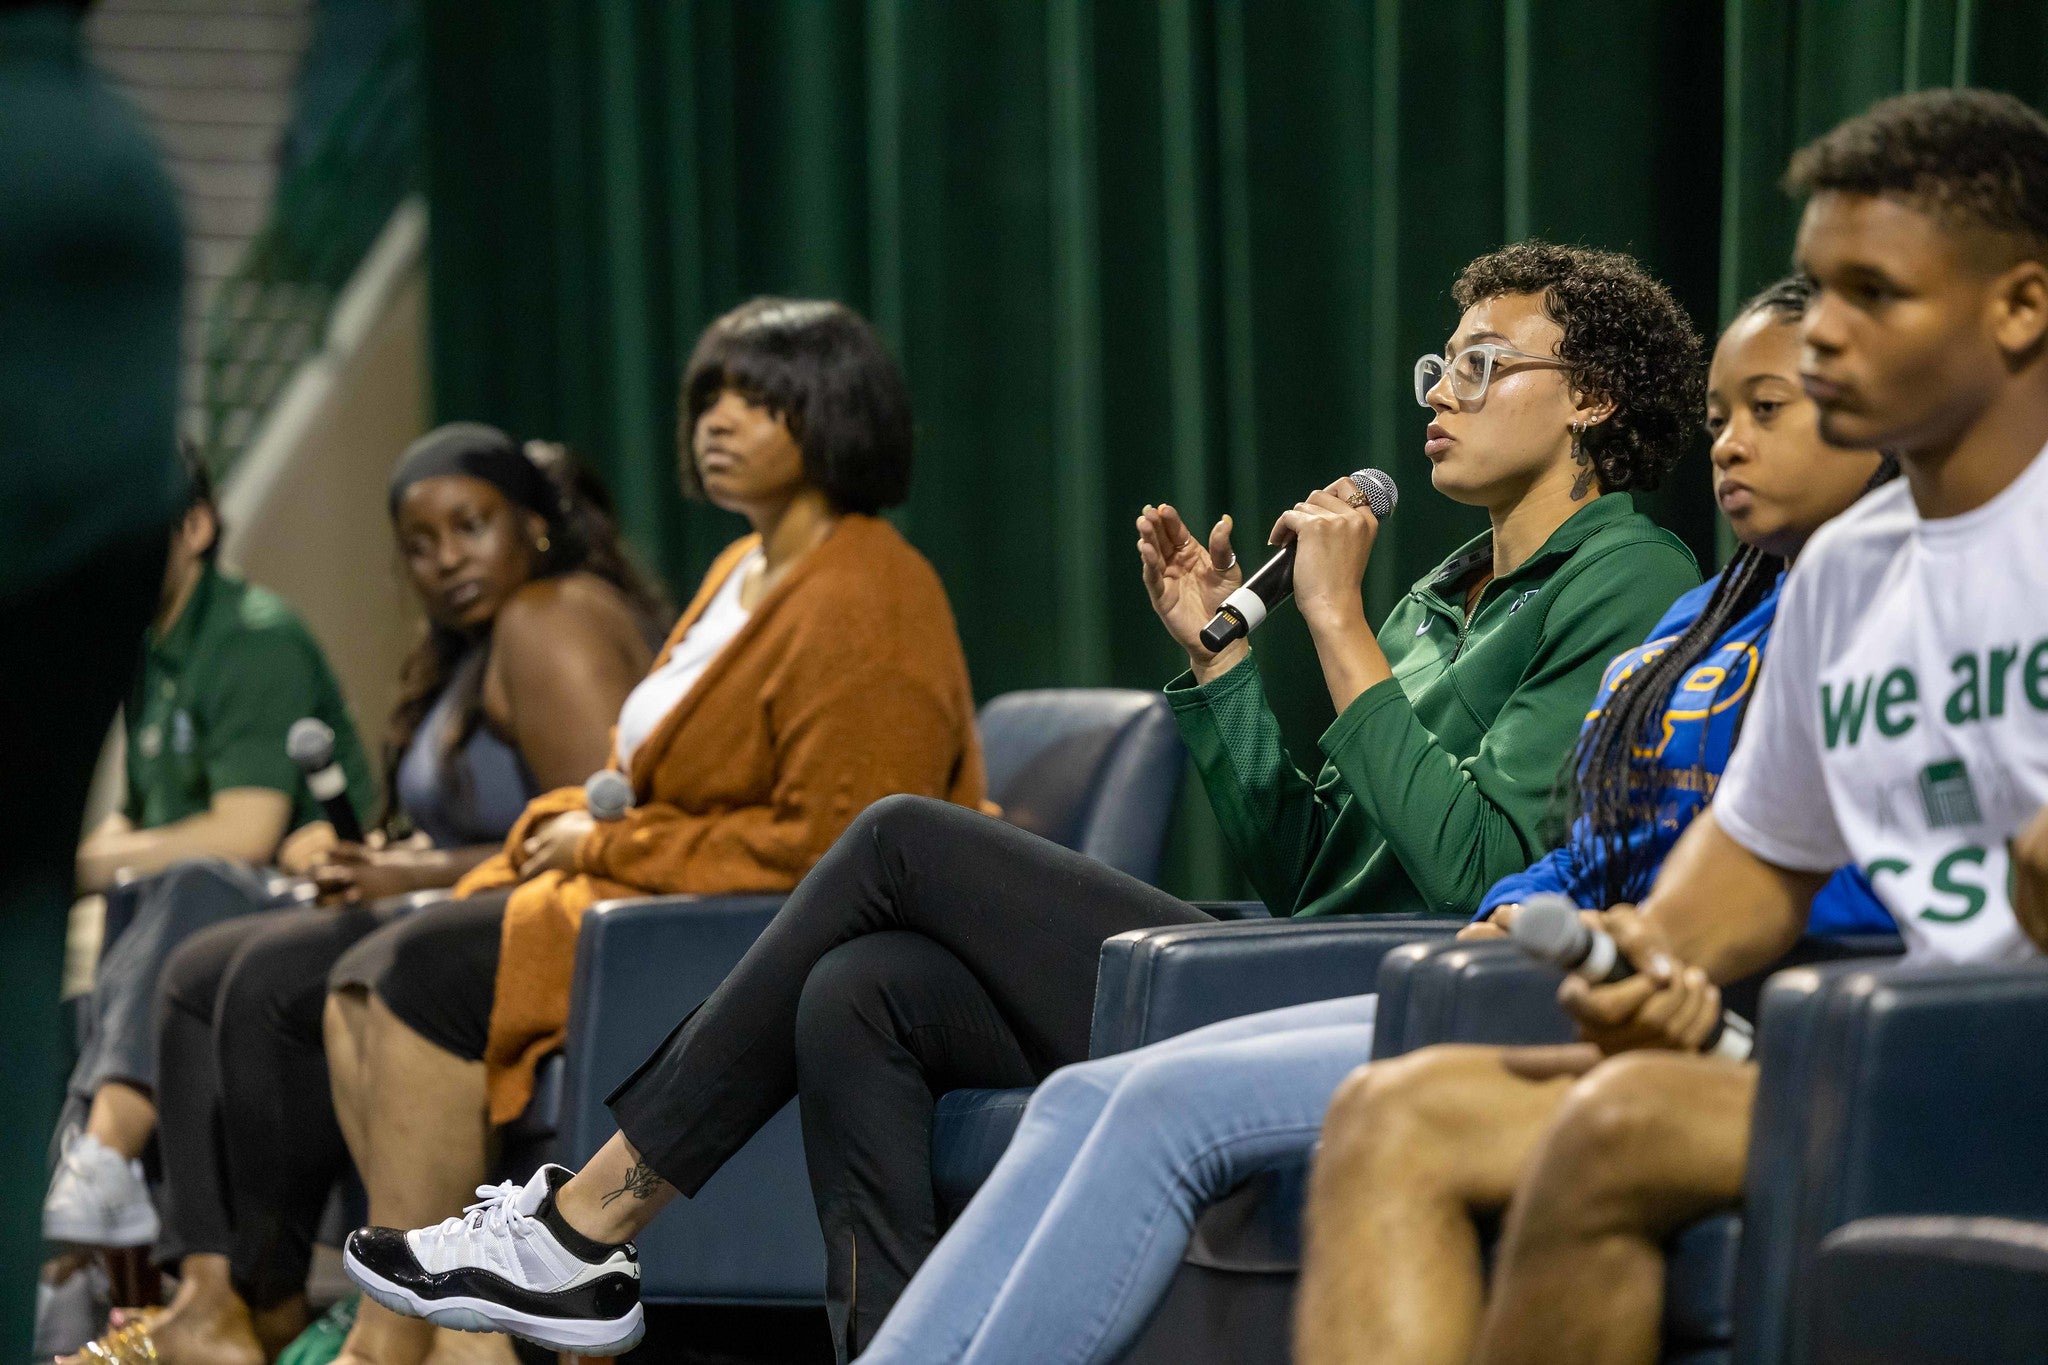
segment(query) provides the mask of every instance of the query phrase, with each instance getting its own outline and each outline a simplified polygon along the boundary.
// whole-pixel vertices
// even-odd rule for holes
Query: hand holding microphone
[[[1294,594],[1305,613],[1326,605],[1355,603],[1380,522],[1392,513],[1399,497],[1394,483],[1383,471],[1363,468],[1314,493],[1278,518],[1268,540],[1280,547],[1243,586],[1230,594],[1201,632],[1201,643],[1213,652],[1254,630],[1279,603]],[[1304,573],[1297,566],[1305,557],[1309,569]]]
[[[1381,471],[1366,468],[1317,491],[1279,518],[1270,539],[1285,542],[1248,580],[1230,545],[1231,518],[1218,520],[1204,544],[1197,540],[1171,505],[1146,506],[1138,521],[1140,557],[1149,596],[1169,634],[1188,651],[1199,682],[1219,674],[1242,658],[1243,648],[1234,646],[1295,590],[1297,549],[1307,545],[1310,565],[1309,587],[1318,602],[1333,592],[1349,592],[1356,597],[1379,521],[1390,515],[1399,497],[1392,480]]]
[[[1592,1042],[1608,1053],[1649,1048],[1699,1052],[1735,1060],[1747,1059],[1754,1045],[1750,1023],[1722,1008],[1719,992],[1699,968],[1680,965],[1671,956],[1660,932],[1628,906],[1600,913],[1600,928],[1589,925],[1581,911],[1562,895],[1543,894],[1523,902],[1513,919],[1509,935],[1528,953],[1569,973],[1558,998]]]
[[[541,824],[521,847],[518,868],[523,879],[548,871],[575,872],[577,850],[584,837],[599,825],[620,821],[635,804],[633,789],[625,775],[613,769],[602,769],[592,774],[584,784],[585,809],[565,811]]]

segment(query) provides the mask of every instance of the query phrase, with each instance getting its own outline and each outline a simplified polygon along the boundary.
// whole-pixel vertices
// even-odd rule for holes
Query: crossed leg
[[[1716,1058],[1645,1050],[1611,1058],[1572,1087],[1515,1199],[1502,1240],[1491,1296],[1474,1360],[1482,1365],[1504,1365],[1565,1359],[1592,1365],[1647,1365],[1657,1359],[1662,1319],[1666,1239],[1684,1225],[1740,1199],[1756,1084],[1755,1067]]]
[[[1304,1217],[1304,1261],[1296,1315],[1296,1359],[1303,1365],[1465,1365],[1477,1332],[1485,1293],[1477,1215],[1506,1207],[1574,1082],[1600,1060],[1592,1047],[1507,1048],[1446,1045],[1375,1063],[1352,1074],[1337,1093],[1326,1118]]]

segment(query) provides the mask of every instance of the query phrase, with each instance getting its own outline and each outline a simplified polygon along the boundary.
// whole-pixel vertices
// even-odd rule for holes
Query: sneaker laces
[[[467,1245],[478,1240],[506,1235],[512,1232],[515,1221],[525,1217],[517,1208],[515,1202],[523,1187],[515,1182],[507,1181],[496,1185],[479,1185],[475,1191],[480,1201],[466,1207],[462,1216],[445,1219],[436,1230],[443,1237],[461,1237]]]

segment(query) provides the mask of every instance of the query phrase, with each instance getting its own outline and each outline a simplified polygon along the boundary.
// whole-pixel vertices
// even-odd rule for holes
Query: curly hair
[[[1576,395],[1613,403],[1613,416],[1587,429],[1578,440],[1606,492],[1655,489],[1688,449],[1704,398],[1705,368],[1703,343],[1687,314],[1668,291],[1627,254],[1530,240],[1505,247],[1474,260],[1458,276],[1452,294],[1460,309],[1503,295],[1540,295],[1546,314],[1563,329],[1557,352]]]
[[[1930,89],[1883,100],[1803,147],[1793,156],[1783,184],[1789,193],[1802,194],[1835,191],[1868,196],[1895,195],[1945,218],[2009,239],[2037,258],[2048,252],[2048,119],[2010,94],[1977,89]]]

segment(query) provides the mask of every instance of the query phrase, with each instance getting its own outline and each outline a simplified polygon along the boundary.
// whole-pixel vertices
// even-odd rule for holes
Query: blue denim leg
[[[1039,1088],[1003,1161],[924,1264],[861,1359],[867,1365],[945,1361],[1108,1360],[1134,1336],[1174,1273],[1199,1210],[1258,1170],[1310,1148],[1333,1090],[1345,1074],[1369,1057],[1375,997],[1362,995],[1228,1020],[1136,1051],[1063,1068]]]
[[[180,862],[148,880],[135,919],[106,950],[98,966],[86,1020],[86,1034],[67,1090],[74,1101],[89,1103],[101,1085],[113,1079],[151,1090],[156,1080],[153,1015],[156,986],[168,957],[191,935],[214,924],[264,909],[270,903],[262,877],[246,865],[208,858]]]

